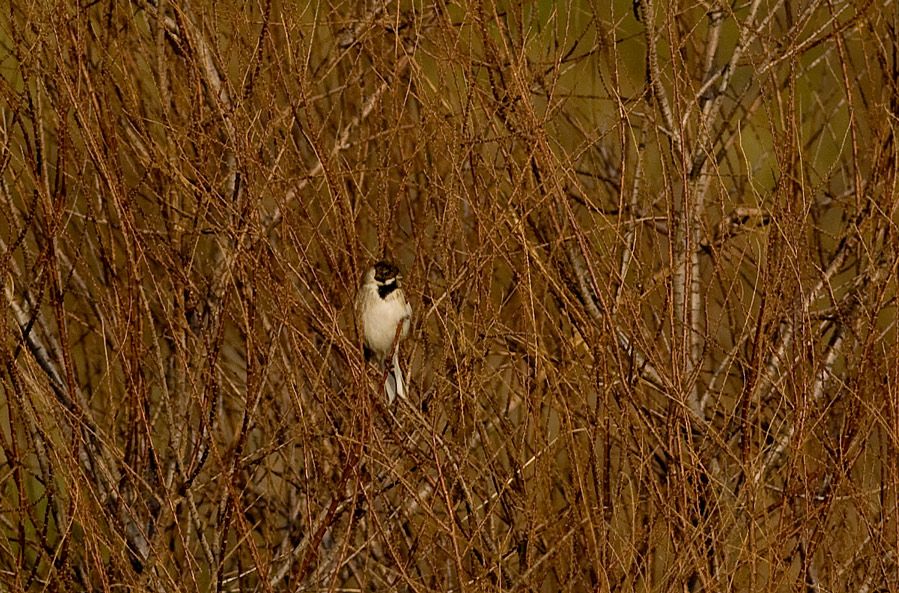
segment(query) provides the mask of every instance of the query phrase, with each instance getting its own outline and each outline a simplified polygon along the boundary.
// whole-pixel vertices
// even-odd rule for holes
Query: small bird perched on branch
[[[409,334],[412,310],[400,285],[401,275],[397,267],[390,262],[382,260],[378,262],[365,273],[356,298],[355,309],[357,324],[363,338],[365,360],[374,359],[382,370],[387,372],[385,387],[389,403],[393,402],[397,395],[405,399],[406,393],[400,366],[398,350],[399,344]],[[392,369],[387,367],[388,359],[392,359]]]

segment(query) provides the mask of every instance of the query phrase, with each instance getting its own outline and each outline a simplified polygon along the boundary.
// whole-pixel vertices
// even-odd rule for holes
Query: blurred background
[[[615,0],[347,1],[11,0],[0,15],[0,272],[4,299],[0,345],[0,581],[7,591],[678,591],[899,591],[899,339],[897,335],[899,11],[894,0],[704,1]],[[410,399],[388,407],[377,370],[364,364],[351,306],[363,271],[382,256],[398,262],[414,312],[413,331],[401,348]]]

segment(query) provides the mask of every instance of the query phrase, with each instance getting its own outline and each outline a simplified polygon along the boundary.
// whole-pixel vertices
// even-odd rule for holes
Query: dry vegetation
[[[899,339],[897,335],[899,8],[894,0],[603,2],[582,0],[356,1],[12,0],[0,16],[0,269],[4,301],[0,349],[0,586],[5,591],[135,590],[144,591],[899,591]],[[376,372],[363,364],[350,310],[361,271],[384,254],[401,264],[415,311],[414,329],[402,352],[412,389],[409,401],[389,409]]]

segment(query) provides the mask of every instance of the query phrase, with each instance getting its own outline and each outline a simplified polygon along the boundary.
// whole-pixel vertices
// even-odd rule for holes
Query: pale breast
[[[409,331],[411,310],[403,295],[401,290],[397,290],[386,299],[378,301],[372,305],[366,316],[366,324],[365,331],[368,347],[376,352],[386,353],[391,349],[396,333],[397,324],[403,322],[403,327],[400,338],[405,338]]]

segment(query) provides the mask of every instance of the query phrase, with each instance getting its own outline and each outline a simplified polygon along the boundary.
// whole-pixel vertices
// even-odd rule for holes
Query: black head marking
[[[378,295],[383,299],[385,298],[397,289],[397,282],[395,277],[392,280],[386,283],[377,285]]]
[[[399,271],[397,267],[391,263],[385,260],[381,260],[374,265],[375,273],[375,280],[379,283],[389,282],[396,279],[399,274]]]

